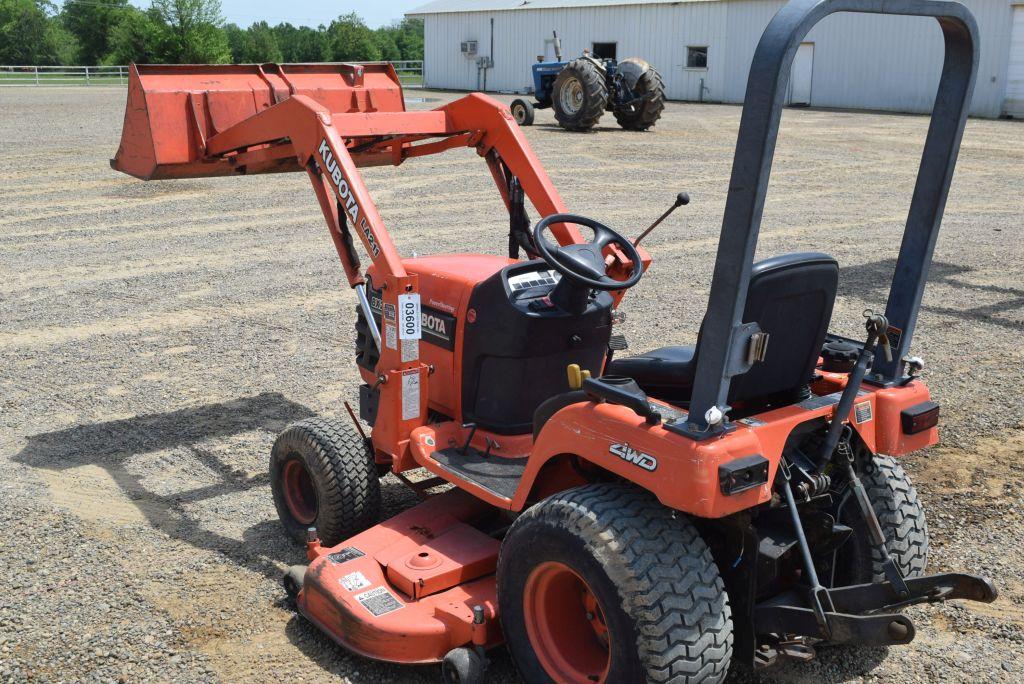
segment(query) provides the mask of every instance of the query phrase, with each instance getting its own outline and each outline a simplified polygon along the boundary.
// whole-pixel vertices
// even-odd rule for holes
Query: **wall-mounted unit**
[[[478,46],[478,41],[474,40],[464,41],[461,44],[461,51],[464,56],[468,57],[472,57],[477,54]]]

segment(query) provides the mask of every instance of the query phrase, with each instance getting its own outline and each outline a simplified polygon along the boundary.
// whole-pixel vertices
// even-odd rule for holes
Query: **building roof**
[[[419,15],[447,13],[513,10],[546,9],[573,7],[610,6],[646,4],[674,4],[672,0],[434,0],[405,13],[410,16]]]

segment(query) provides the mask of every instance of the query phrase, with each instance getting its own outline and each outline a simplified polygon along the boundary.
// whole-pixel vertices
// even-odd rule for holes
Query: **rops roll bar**
[[[781,9],[769,23],[756,49],[750,69],[729,188],[697,366],[687,435],[698,438],[719,433],[724,427],[715,414],[725,413],[731,378],[751,368],[747,350],[758,325],[741,321],[742,317],[776,143],[778,128],[795,52],[811,28],[828,15],[849,12],[935,17],[946,42],[943,68],[886,310],[893,339],[893,361],[887,362],[877,354],[872,379],[892,382],[903,375],[903,359],[909,348],[973,92],[979,52],[976,21],[961,3],[933,0],[794,0]]]

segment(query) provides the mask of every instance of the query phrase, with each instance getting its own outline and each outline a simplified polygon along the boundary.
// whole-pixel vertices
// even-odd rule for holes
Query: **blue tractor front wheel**
[[[528,101],[521,99],[514,99],[510,106],[510,110],[513,118],[519,126],[528,126],[533,124],[535,115],[534,110],[534,106]]]

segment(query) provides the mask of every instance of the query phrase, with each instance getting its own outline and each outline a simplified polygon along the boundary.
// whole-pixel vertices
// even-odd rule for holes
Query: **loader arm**
[[[390,65],[243,65],[239,66],[132,66],[122,143],[111,167],[145,180],[298,171],[307,172],[350,286],[360,288],[366,283],[351,234],[355,233],[374,266],[385,309],[398,312],[400,295],[417,295],[416,277],[408,272],[359,172],[360,166],[399,165],[407,159],[470,146],[485,159],[507,204],[505,173],[517,176],[528,199],[542,216],[568,210],[506,106],[482,94],[472,94],[431,111],[406,112],[399,82]],[[381,391],[381,418],[372,436],[375,448],[395,461],[398,470],[413,464],[408,442],[410,432],[426,422],[428,367],[419,360],[418,341],[384,339],[375,372]],[[583,237],[574,226],[553,225],[552,233],[561,245],[583,242]]]

